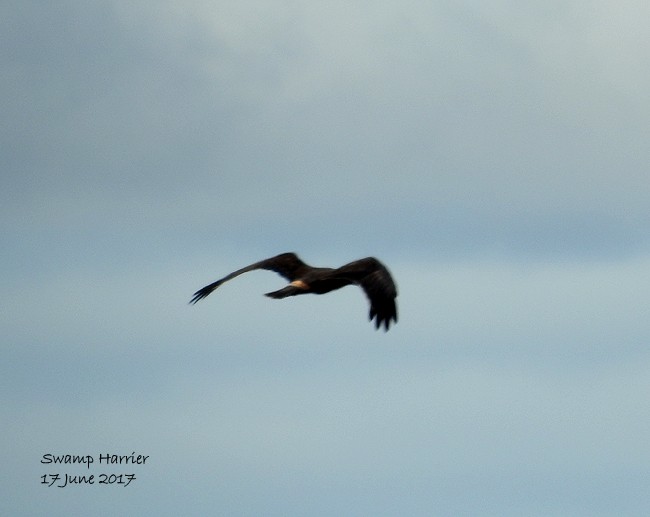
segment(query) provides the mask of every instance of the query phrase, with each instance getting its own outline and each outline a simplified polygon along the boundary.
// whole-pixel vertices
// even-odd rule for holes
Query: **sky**
[[[4,515],[310,515],[641,516],[650,513],[650,405],[650,291],[649,70],[648,3],[636,0],[368,2],[72,0],[49,2],[6,0],[0,6],[0,231],[2,235],[0,405],[0,512]],[[261,295],[284,286],[284,279],[261,270],[236,278],[194,307],[187,304],[195,290],[251,262],[292,250],[310,265],[335,267],[368,255],[385,262],[398,284],[399,322],[386,333],[373,329],[364,293],[352,286],[327,295],[272,300]],[[47,456],[92,456],[94,464],[43,464]],[[148,456],[144,464],[102,464],[100,456]],[[95,478],[63,486],[66,475]]]

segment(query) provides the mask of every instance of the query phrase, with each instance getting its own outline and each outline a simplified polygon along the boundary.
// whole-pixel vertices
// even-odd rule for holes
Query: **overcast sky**
[[[325,2],[237,1],[5,1],[0,4],[0,212],[2,287],[0,384],[1,454],[0,513],[8,515],[441,515],[548,516],[647,515],[650,510],[650,405],[650,278],[650,124],[650,5],[642,0]],[[284,280],[270,272],[253,272],[227,284],[196,306],[186,304],[198,288],[246,264],[290,250],[312,265],[335,266],[372,254],[384,262],[397,279],[400,321],[387,333],[374,331],[363,292],[351,287],[327,295],[271,300],[261,294],[282,287]],[[129,487],[99,485],[45,487],[41,475],[136,474]],[[92,468],[40,464],[47,453],[94,456]],[[150,455],[145,466],[99,466],[99,454]]]

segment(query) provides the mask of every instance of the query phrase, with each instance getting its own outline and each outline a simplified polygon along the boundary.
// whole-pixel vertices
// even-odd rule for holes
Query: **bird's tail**
[[[293,285],[289,285],[276,291],[265,293],[265,297],[266,296],[277,299],[281,299],[287,297],[305,293],[304,289]]]

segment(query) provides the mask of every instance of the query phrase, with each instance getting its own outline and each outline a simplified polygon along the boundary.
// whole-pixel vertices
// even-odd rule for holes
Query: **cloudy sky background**
[[[646,515],[650,509],[650,406],[649,229],[650,5],[641,1],[449,1],[361,2],[81,1],[39,2],[6,0],[0,7],[0,99],[2,272],[1,453],[0,513],[11,515],[208,515]],[[400,322],[387,333],[373,331],[363,295],[352,287],[326,296],[271,301],[261,293],[281,287],[283,279],[267,272],[250,272],[192,308],[186,303],[197,288],[243,265],[285,251],[297,251],[308,264],[334,266],[372,254],[387,264],[398,281]],[[131,454],[149,454],[148,464],[129,468],[57,468],[39,464],[43,454]],[[39,476],[53,474],[136,473],[132,486],[43,487]]]

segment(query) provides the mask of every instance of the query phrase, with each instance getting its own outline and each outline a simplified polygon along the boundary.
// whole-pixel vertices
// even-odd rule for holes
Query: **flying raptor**
[[[274,257],[262,260],[235,271],[197,291],[189,303],[193,304],[207,296],[225,282],[247,272],[260,269],[274,271],[287,279],[290,283],[282,289],[267,293],[266,296],[278,299],[307,293],[324,294],[351,284],[357,285],[363,289],[370,302],[369,320],[375,319],[376,329],[383,325],[386,332],[392,321],[397,322],[397,310],[396,306],[397,288],[387,268],[375,258],[369,257],[351,262],[339,268],[312,267],[306,264],[294,253],[284,253]]]

